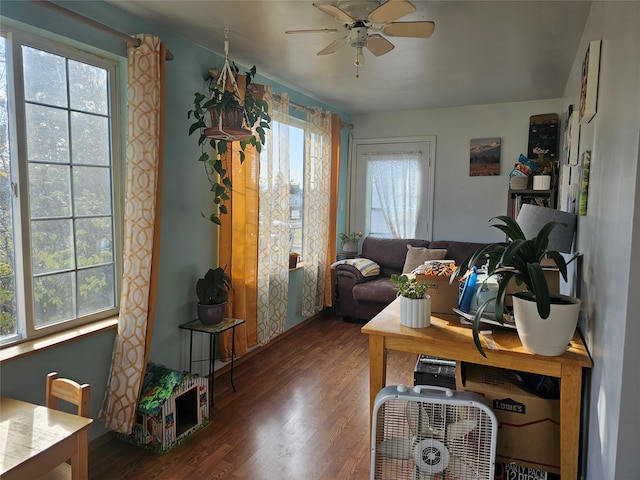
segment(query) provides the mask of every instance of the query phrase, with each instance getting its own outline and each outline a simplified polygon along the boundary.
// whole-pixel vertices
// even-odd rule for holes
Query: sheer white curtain
[[[393,238],[415,238],[417,223],[422,181],[422,153],[418,151],[412,152],[384,152],[368,154],[369,158],[368,163],[372,178],[373,189],[372,194],[377,196],[383,216]]]
[[[318,312],[323,308],[324,300],[325,281],[327,273],[327,258],[328,244],[327,240],[330,224],[331,160],[331,115],[318,108],[308,109],[305,130],[304,201],[304,230],[303,247],[304,257],[302,295],[302,316],[309,316]]]
[[[260,156],[259,203],[260,207],[259,220],[258,273],[257,339],[259,345],[265,344],[284,331],[285,327],[289,277],[288,263],[289,251],[289,207],[290,185],[289,148],[289,129],[288,122],[289,102],[287,94],[274,95],[271,86],[265,86],[264,100],[269,104],[272,121],[271,129],[267,130],[267,139]]]

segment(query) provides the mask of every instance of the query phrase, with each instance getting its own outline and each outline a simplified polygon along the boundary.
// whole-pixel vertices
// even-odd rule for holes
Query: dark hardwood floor
[[[325,316],[310,321],[284,338],[270,344],[236,365],[234,379],[238,391],[233,393],[227,372],[215,380],[215,402],[208,425],[176,448],[163,455],[155,454],[114,438],[91,450],[89,459],[90,479],[158,479],[341,480],[369,479],[370,463],[368,363],[368,337],[360,332],[361,325],[343,322],[340,318]],[[416,356],[410,353],[388,352],[387,384],[405,383],[411,385]]]

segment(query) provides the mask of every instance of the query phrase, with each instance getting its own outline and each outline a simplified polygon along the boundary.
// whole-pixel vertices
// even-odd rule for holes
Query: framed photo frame
[[[475,139],[470,140],[470,165],[469,176],[495,176],[500,175],[501,141],[500,137],[491,137],[493,138]]]
[[[601,40],[596,40],[589,43],[582,65],[581,84],[579,106],[580,124],[589,123],[597,111],[598,86],[599,76],[599,69],[601,46]]]

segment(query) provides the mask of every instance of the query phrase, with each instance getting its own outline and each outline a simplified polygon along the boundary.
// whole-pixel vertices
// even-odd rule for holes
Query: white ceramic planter
[[[429,295],[425,298],[421,299],[412,299],[404,297],[400,297],[400,305],[401,309],[400,320],[401,324],[413,328],[424,328],[430,326],[431,306],[431,299]]]
[[[514,295],[513,300],[515,322],[518,334],[522,343],[527,350],[540,355],[549,356],[561,356],[567,349],[570,341],[574,334],[577,324],[580,308],[580,299],[563,295],[559,297],[570,303],[560,305],[552,304],[550,316],[546,319],[539,318],[536,304],[533,300],[524,299]]]

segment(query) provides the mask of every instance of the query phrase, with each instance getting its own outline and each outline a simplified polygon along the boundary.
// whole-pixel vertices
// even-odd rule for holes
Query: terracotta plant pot
[[[299,255],[295,254],[290,254],[289,259],[289,269],[294,269],[296,268],[298,263]]]

